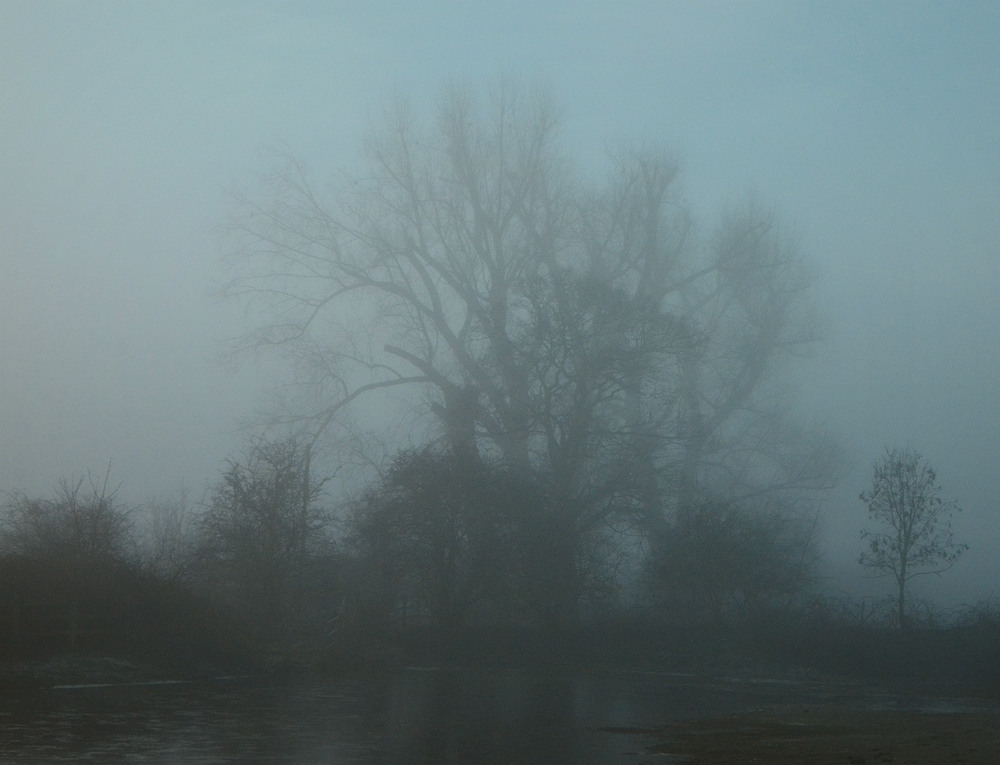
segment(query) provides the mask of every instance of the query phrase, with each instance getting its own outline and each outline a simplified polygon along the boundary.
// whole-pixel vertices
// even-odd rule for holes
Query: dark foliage
[[[654,538],[654,547],[642,577],[644,595],[661,616],[672,622],[685,621],[721,623],[728,618],[761,617],[767,609],[791,603],[811,585],[812,570],[817,556],[814,520],[793,518],[790,513],[768,508],[745,509],[717,501],[703,503],[694,509],[680,514]]]
[[[4,556],[0,563],[0,660],[8,661],[45,658],[66,653],[118,656],[184,671],[242,665],[251,657],[236,625],[209,603],[197,597],[175,583],[163,581],[129,564],[97,562],[79,568],[76,581],[69,582],[44,559],[21,556]],[[79,617],[70,639],[70,605],[75,603]]]
[[[230,462],[201,517],[197,551],[198,583],[212,598],[225,605],[251,630],[253,640],[285,642],[311,621],[300,615],[322,612],[322,604],[328,600],[322,590],[336,574],[330,550],[326,513],[319,503],[323,482],[310,478],[308,452],[296,440],[274,441],[255,439],[240,460]]]
[[[355,509],[350,525],[350,539],[360,582],[358,606],[383,625],[433,625],[451,633],[467,625],[550,622],[572,609],[585,585],[581,562],[574,559],[580,547],[571,520],[560,518],[543,483],[534,476],[429,448],[399,455],[383,482],[367,493]]]

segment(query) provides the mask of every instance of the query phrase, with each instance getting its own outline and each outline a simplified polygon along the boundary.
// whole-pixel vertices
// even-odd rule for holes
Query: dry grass
[[[676,723],[654,733],[657,741],[647,751],[669,757],[668,762],[714,765],[759,763],[773,765],[940,765],[944,763],[970,765],[995,765],[1000,759],[1000,714],[992,712],[930,713],[883,711],[812,710],[793,712],[760,712],[706,721]]]

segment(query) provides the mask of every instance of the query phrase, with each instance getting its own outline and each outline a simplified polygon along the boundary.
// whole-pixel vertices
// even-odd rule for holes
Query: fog
[[[396,93],[428,109],[448,81],[485,83],[502,73],[548,86],[562,109],[569,151],[585,170],[618,144],[667,146],[681,163],[684,193],[707,223],[750,189],[773,208],[811,265],[824,342],[798,370],[796,407],[803,419],[836,434],[847,457],[845,475],[822,507],[828,589],[852,593],[885,591],[887,584],[866,582],[856,562],[866,512],[856,496],[870,481],[871,464],[887,445],[915,447],[936,468],[945,496],[963,507],[954,530],[971,549],[945,577],[914,582],[915,592],[948,604],[994,598],[1000,575],[1000,299],[1000,47],[1000,8],[991,3],[558,2],[538,3],[41,3],[6,0],[0,14],[0,491],[48,492],[60,476],[112,469],[124,499],[137,503],[186,489],[198,497],[240,445],[240,426],[282,371],[265,365],[222,363],[223,343],[246,326],[239,307],[212,297],[227,277],[222,258],[234,189],[251,188],[277,149],[302,158],[318,177],[356,165],[367,130]]]

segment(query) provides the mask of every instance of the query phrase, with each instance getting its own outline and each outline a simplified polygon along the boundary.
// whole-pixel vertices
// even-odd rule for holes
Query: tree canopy
[[[501,82],[479,99],[469,88],[454,87],[444,94],[435,119],[425,124],[400,103],[367,142],[365,169],[323,194],[300,163],[289,160],[268,178],[260,194],[246,198],[235,227],[237,258],[228,294],[248,301],[261,321],[243,340],[250,349],[276,349],[294,362],[294,396],[285,400],[281,422],[319,443],[365,400],[394,391],[404,410],[409,434],[418,444],[436,436],[458,458],[536,473],[547,483],[548,509],[573,539],[591,538],[595,531],[645,534],[669,514],[694,509],[710,494],[746,504],[828,485],[836,466],[827,443],[793,427],[775,379],[785,360],[806,351],[815,339],[803,264],[771,213],[752,201],[731,212],[711,234],[701,234],[678,189],[676,164],[654,151],[613,154],[606,181],[589,183],[561,147],[558,111],[545,95]],[[372,431],[386,423],[368,410],[364,427]]]

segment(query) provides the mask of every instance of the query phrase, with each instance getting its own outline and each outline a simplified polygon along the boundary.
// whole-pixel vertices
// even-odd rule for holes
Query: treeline
[[[21,494],[8,495],[0,522],[0,660],[40,659],[67,653],[107,654],[134,657],[166,666],[224,666],[236,659],[244,642],[227,617],[188,586],[180,568],[165,570],[149,555],[148,540],[140,537],[135,522],[138,510],[123,506],[108,488],[107,475],[101,483],[62,480],[50,498],[34,498]]]
[[[382,478],[358,496],[333,508],[325,482],[310,475],[307,451],[295,440],[255,440],[228,467],[200,507],[128,508],[104,480],[62,481],[51,498],[10,495],[4,505],[0,541],[0,629],[7,658],[75,651],[118,652],[165,660],[265,657],[286,661],[368,661],[418,635],[452,646],[471,633],[569,634],[585,626],[639,612],[672,621],[716,624],[792,602],[809,585],[815,542],[810,530],[773,515],[743,516],[731,509],[704,507],[660,531],[672,544],[652,544],[611,525],[582,529],[557,513],[545,477],[461,457],[433,447],[400,453]]]
[[[333,506],[331,493],[310,473],[307,452],[296,440],[256,440],[230,463],[204,502],[196,506],[126,507],[103,481],[62,481],[50,499],[11,495],[4,505],[0,538],[0,660],[39,659],[69,653],[115,656],[181,670],[314,668],[345,672],[410,661],[543,662],[738,670],[762,662],[891,680],[922,677],[994,688],[1000,681],[1000,610],[986,605],[944,617],[915,607],[911,630],[896,629],[891,599],[877,603],[837,601],[820,596],[813,577],[816,554],[813,528],[776,515],[740,514],[733,509],[705,507],[661,529],[667,544],[642,544],[613,526],[587,536],[554,522],[543,477],[475,463],[431,447],[399,454],[383,477],[353,499]]]

